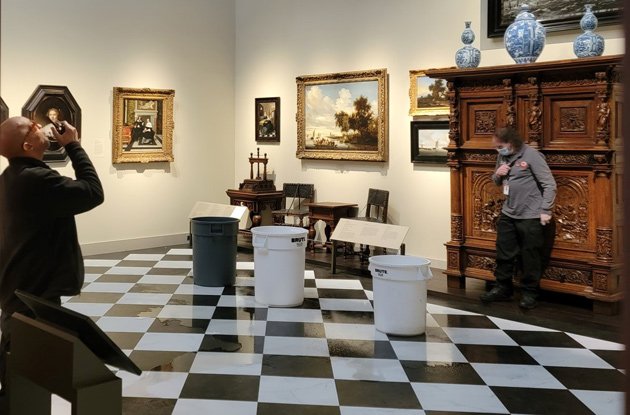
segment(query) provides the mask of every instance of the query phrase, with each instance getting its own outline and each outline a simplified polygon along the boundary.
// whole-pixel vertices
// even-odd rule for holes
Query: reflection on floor
[[[304,305],[289,309],[264,307],[254,301],[252,255],[239,253],[237,285],[223,289],[195,286],[191,275],[192,259],[190,250],[161,248],[130,253],[103,255],[86,260],[86,282],[82,295],[64,299],[64,306],[88,315],[145,371],[140,377],[124,372],[117,373],[123,380],[124,414],[185,414],[254,415],[311,414],[376,415],[384,414],[405,415],[459,413],[622,414],[624,373],[620,366],[623,345],[616,343],[464,310],[440,300],[428,305],[427,334],[415,337],[394,337],[374,330],[370,279],[346,274],[330,275],[324,267],[307,267]],[[68,405],[57,398],[53,414],[70,414]]]

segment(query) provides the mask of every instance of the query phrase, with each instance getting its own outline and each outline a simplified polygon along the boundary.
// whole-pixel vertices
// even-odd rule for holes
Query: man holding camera
[[[10,331],[11,315],[15,312],[31,315],[29,309],[14,294],[15,289],[19,289],[59,304],[61,295],[77,295],[80,291],[84,281],[83,259],[78,241],[74,215],[88,211],[102,203],[104,199],[102,186],[95,169],[79,142],[77,130],[65,121],[50,126],[50,133],[59,144],[64,146],[72,162],[76,179],[63,176],[43,162],[44,153],[50,146],[49,138],[39,125],[25,117],[13,117],[0,124],[0,154],[9,160],[9,165],[0,176],[0,310],[0,328],[2,335],[0,342],[0,381],[2,385],[1,395],[6,392],[6,368],[7,354],[10,349]]]

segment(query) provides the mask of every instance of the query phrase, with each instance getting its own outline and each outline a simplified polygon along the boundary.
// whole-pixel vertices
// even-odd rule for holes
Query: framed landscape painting
[[[113,93],[113,136],[112,163],[129,163],[170,162],[174,161],[172,148],[173,130],[173,108],[174,90],[166,89],[139,89],[115,87]]]
[[[447,152],[446,148],[449,144],[449,121],[411,121],[411,161],[414,163],[423,163],[442,164],[447,162]]]
[[[274,98],[255,98],[255,140],[258,142],[280,142],[280,100],[279,96]]]
[[[409,114],[413,116],[424,116],[446,118],[450,115],[450,110],[447,92],[448,92],[446,81],[442,79],[434,79],[426,76],[424,70],[410,70],[410,87],[409,91],[410,99],[410,109]]]
[[[298,158],[309,159],[372,161],[387,161],[388,129],[388,110],[387,73],[386,69],[302,76],[297,78],[297,129],[298,142],[296,154]]]
[[[620,24],[623,7],[623,0],[591,0],[587,1],[569,0],[488,0],[487,37],[501,37],[520,11],[521,4],[527,4],[531,13],[543,24],[548,32],[566,30],[580,30],[579,22],[585,11],[584,4],[593,4],[593,11],[597,18],[599,25],[614,24]]]

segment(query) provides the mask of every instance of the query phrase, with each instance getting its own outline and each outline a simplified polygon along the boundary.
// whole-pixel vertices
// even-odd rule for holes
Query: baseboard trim
[[[100,242],[81,244],[81,247],[83,255],[93,255],[104,254],[157,247],[187,244],[187,233],[166,235],[122,240]]]

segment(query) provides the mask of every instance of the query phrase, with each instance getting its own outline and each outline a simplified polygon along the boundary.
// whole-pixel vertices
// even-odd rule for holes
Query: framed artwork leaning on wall
[[[424,70],[410,70],[410,86],[409,90],[410,102],[410,108],[409,115],[437,118],[448,118],[450,111],[449,103],[447,93],[447,84],[445,80],[441,79],[435,79],[427,77]]]
[[[296,156],[301,159],[354,160],[357,161],[387,161],[388,151],[388,110],[387,73],[386,69],[315,75],[308,75],[297,77],[297,132],[298,142]]]
[[[258,142],[280,142],[280,97],[276,97],[272,98],[255,98],[255,140]]]
[[[449,144],[449,121],[411,121],[411,162],[417,163],[445,164],[447,160],[447,152],[446,148]]]
[[[66,86],[38,85],[34,91],[22,108],[22,115],[45,127],[52,127],[53,122],[67,121],[77,129],[79,139],[81,139],[81,109],[68,88]],[[54,138],[50,138],[50,148],[44,153],[43,162],[53,162],[64,161],[68,158],[64,147],[59,144]]]
[[[170,162],[174,161],[172,146],[174,124],[173,117],[173,102],[175,91],[168,89],[151,89],[145,88],[139,89],[115,87],[113,91],[113,134],[112,163],[131,163]]]

